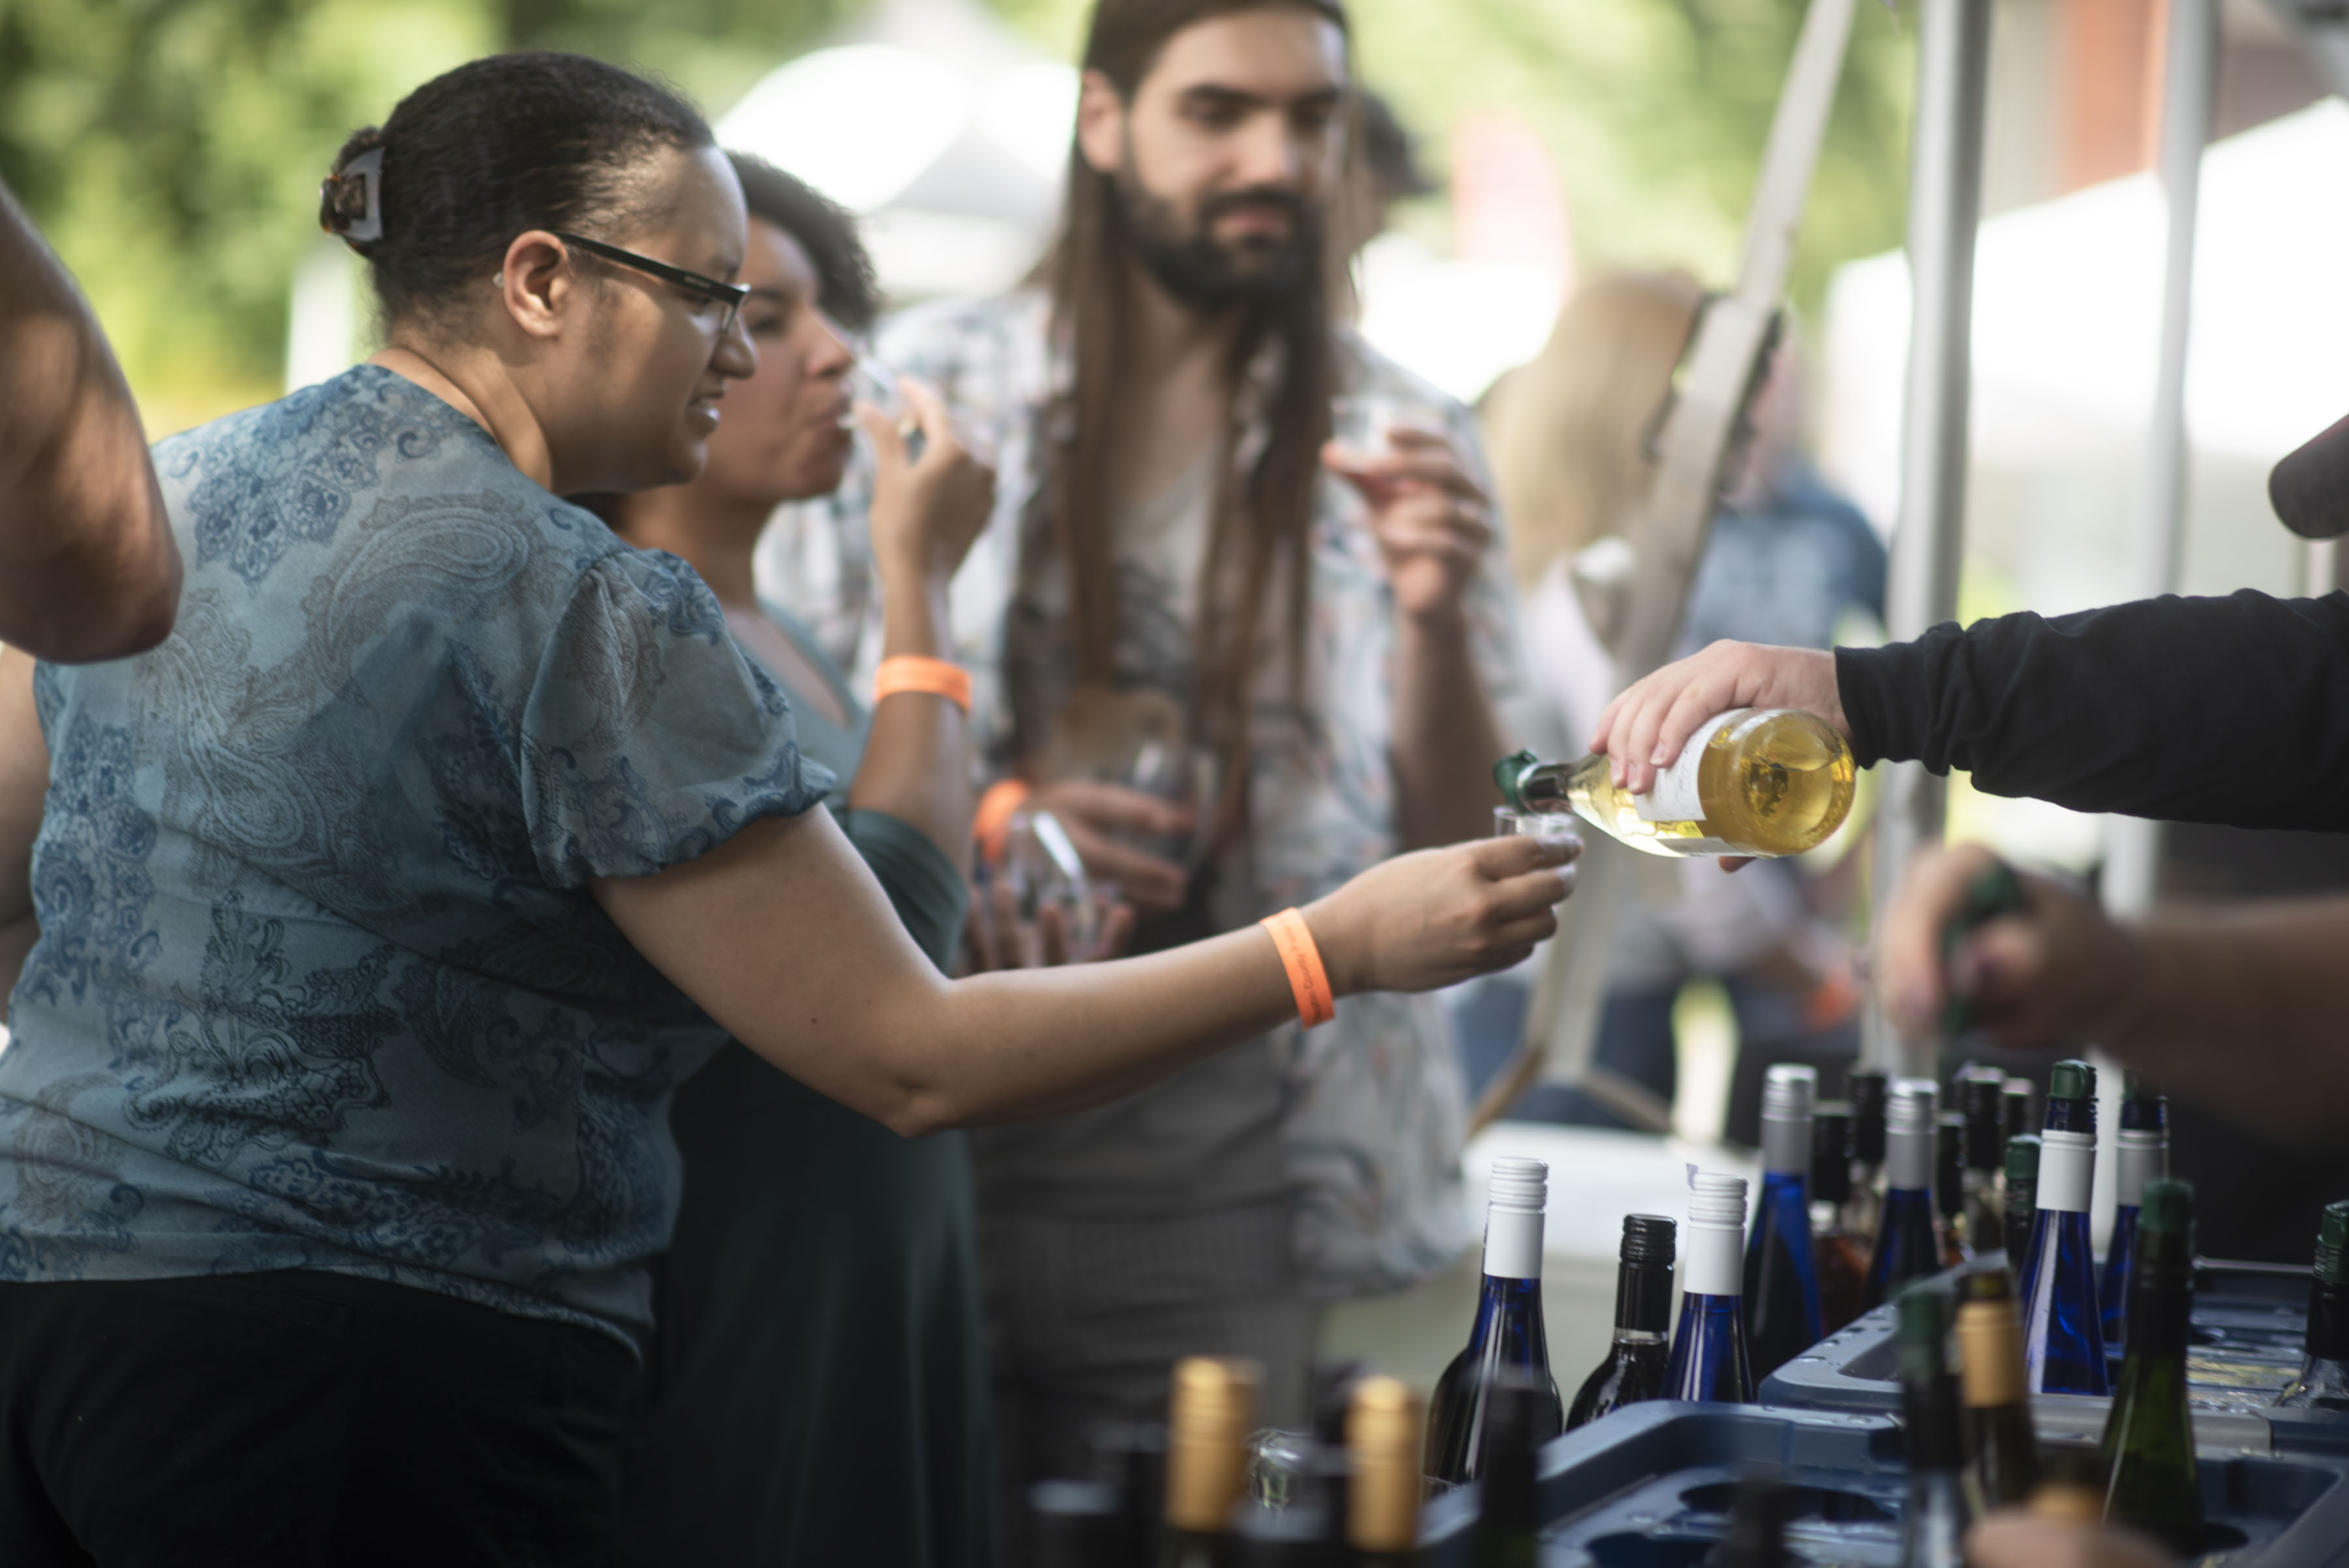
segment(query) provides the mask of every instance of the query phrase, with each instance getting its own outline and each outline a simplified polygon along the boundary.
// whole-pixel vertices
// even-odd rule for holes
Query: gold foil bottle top
[[[2017,1302],[2010,1295],[1993,1299],[1968,1300],[1960,1304],[1955,1331],[1961,1360],[1961,1380],[1963,1405],[1975,1409],[2022,1404],[2026,1399],[2022,1326]]]
[[[2063,1524],[2095,1525],[2104,1521],[2105,1498],[2100,1491],[2075,1480],[2047,1481],[2033,1492],[2024,1510],[2029,1517]]]
[[[1170,1529],[1217,1533],[1225,1530],[1243,1488],[1247,1435],[1254,1428],[1262,1373],[1257,1362],[1240,1358],[1192,1356],[1177,1362],[1173,1373],[1167,1449],[1166,1518]]]
[[[1400,1378],[1372,1375],[1358,1381],[1347,1417],[1346,1435],[1351,1478],[1349,1491],[1348,1544],[1360,1552],[1407,1552],[1416,1545],[1419,1532],[1423,1407],[1418,1395]]]

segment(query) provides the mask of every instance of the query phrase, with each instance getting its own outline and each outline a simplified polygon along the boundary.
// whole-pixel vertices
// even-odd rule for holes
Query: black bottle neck
[[[2134,1360],[2140,1355],[2183,1360],[2189,1342],[2192,1262],[2186,1235],[2166,1231],[2140,1231],[2137,1262],[2128,1284],[2127,1318],[2127,1358]]]
[[[1619,1264],[1615,1312],[1615,1328],[1618,1338],[1625,1334],[1661,1335],[1668,1330],[1672,1302],[1673,1270],[1668,1265],[1627,1262]]]
[[[2311,1358],[2332,1361],[2349,1360],[2349,1282],[2331,1282],[2319,1279],[2312,1282],[2305,1349]]]

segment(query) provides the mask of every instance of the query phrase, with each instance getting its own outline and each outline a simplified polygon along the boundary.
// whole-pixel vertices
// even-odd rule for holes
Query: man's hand
[[[1489,497],[1468,474],[1449,440],[1433,433],[1399,428],[1390,433],[1391,451],[1369,455],[1330,442],[1322,452],[1325,467],[1357,486],[1371,510],[1370,527],[1378,543],[1400,614],[1412,620],[1439,620],[1454,616],[1493,537]]]
[[[1995,865],[1995,856],[1978,845],[1946,849],[1927,847],[1912,862],[1885,920],[1878,972],[1888,1008],[1899,1026],[1914,1039],[1937,1036],[1944,1001],[1952,992],[1966,1001],[1982,1027],[2000,1044],[2021,1047],[2064,1045],[2092,1038],[2109,1043],[2144,1000],[2150,968],[2138,934],[2111,920],[2095,903],[2044,877],[2018,874],[2028,907],[2023,913],[1992,919],[1962,940],[1944,967],[1943,930],[1964,907],[1967,888]]]
[[[1168,913],[1182,907],[1187,897],[1189,875],[1185,867],[1126,842],[1129,837],[1159,838],[1191,831],[1195,818],[1188,808],[1125,786],[1082,780],[1064,780],[1038,787],[1029,799],[1032,810],[1049,811],[1061,821],[1090,876],[1116,883],[1124,899],[1143,915]]]
[[[1617,787],[1641,794],[1651,786],[1660,769],[1674,760],[1704,719],[1737,708],[1788,708],[1811,712],[1825,720],[1848,741],[1852,738],[1840,700],[1833,652],[1722,640],[1644,677],[1617,696],[1603,711],[1588,747],[1611,758],[1610,777]]]

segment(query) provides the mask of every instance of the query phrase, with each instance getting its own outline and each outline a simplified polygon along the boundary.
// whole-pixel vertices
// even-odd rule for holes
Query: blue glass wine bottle
[[[1490,1389],[1502,1370],[1516,1367],[1547,1391],[1536,1414],[1535,1442],[1546,1442],[1564,1430],[1564,1408],[1549,1367],[1540,1284],[1547,1167],[1540,1160],[1503,1156],[1495,1159],[1490,1178],[1481,1297],[1469,1341],[1439,1379],[1430,1401],[1424,1467],[1433,1492],[1449,1490],[1482,1476],[1491,1415]]]
[[[1892,1082],[1888,1097],[1885,1147],[1887,1189],[1873,1246],[1864,1301],[1871,1310],[1895,1296],[1907,1282],[1939,1272],[1943,1266],[1931,1192],[1936,1153],[1938,1089],[1930,1079],[1902,1078]]]
[[[2168,1141],[2166,1098],[2144,1085],[2135,1071],[2126,1072],[2116,1141],[2116,1204],[2099,1294],[2105,1347],[2108,1360],[2121,1360],[2126,1351],[2129,1282],[2136,1251],[2142,1196],[2147,1181],[2168,1175]]]
[[[2020,1281],[2027,1389],[2033,1393],[2110,1394],[2112,1386],[2105,1355],[2096,1272],[2091,1248],[2089,1206],[2096,1147],[2094,1068],[2084,1061],[2065,1060],[2052,1069],[2041,1140],[2036,1206]]]
[[[1766,1069],[1761,1111],[1764,1175],[1743,1264],[1743,1308],[1754,1378],[1759,1380],[1818,1342],[1823,1333],[1819,1288],[1809,1223],[1807,1187],[1816,1073],[1807,1065],[1780,1063]]]
[[[1745,1220],[1746,1180],[1741,1177],[1697,1172],[1692,1168],[1689,1222],[1682,1264],[1682,1305],[1667,1374],[1665,1398],[1753,1403],[1754,1384],[1741,1308],[1743,1238]]]

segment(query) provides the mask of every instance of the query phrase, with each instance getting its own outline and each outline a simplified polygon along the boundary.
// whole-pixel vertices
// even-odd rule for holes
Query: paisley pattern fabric
[[[355,1272],[635,1337],[650,1321],[645,1260],[667,1243],[678,1185],[666,1120],[669,1094],[725,1037],[626,942],[587,890],[593,877],[644,875],[707,852],[756,816],[808,810],[832,781],[801,756],[785,697],[737,648],[708,588],[675,557],[637,552],[521,474],[480,428],[390,371],[367,368],[160,443],[155,456],[189,573],[174,635],[137,659],[36,671],[36,700],[53,768],[33,869],[41,934],[11,1001],[12,1042],[0,1055],[0,1280],[139,1278],[302,1267]]]
[[[1440,1270],[1475,1237],[1457,1169],[1465,1121],[1463,1078],[1433,998],[1378,994],[1341,1000],[1334,1023],[1307,1033],[1288,1026],[1272,1038],[1283,1075],[1282,1156],[1297,1217],[1297,1260],[1308,1290],[1338,1298],[1397,1288]],[[1252,722],[1247,887],[1237,891],[1241,920],[1317,898],[1399,848],[1392,760],[1396,613],[1363,502],[1352,486],[1324,476],[1313,522],[1306,709],[1293,710],[1276,670],[1262,686]],[[1041,493],[1052,443],[1071,438],[1053,415],[1057,389],[1071,382],[1071,358],[1050,338],[1048,298],[1034,290],[989,300],[919,306],[882,324],[876,355],[893,371],[924,378],[942,392],[965,439],[999,466],[996,512],[951,589],[957,658],[974,673],[973,726],[1000,768],[1010,765],[1013,733],[1037,719],[1013,711],[1016,683],[1006,680],[1007,626],[1018,597],[1026,525]],[[878,660],[881,618],[865,524],[871,472],[861,458],[836,495],[781,511],[761,546],[762,582],[862,683]],[[1340,332],[1345,391],[1392,399],[1438,422],[1489,492],[1474,415],[1349,332]],[[1501,703],[1523,685],[1505,543],[1496,535],[1465,598],[1474,655],[1489,698]],[[1267,356],[1252,367],[1241,391],[1239,454],[1247,462],[1267,438],[1259,410],[1278,366]]]

